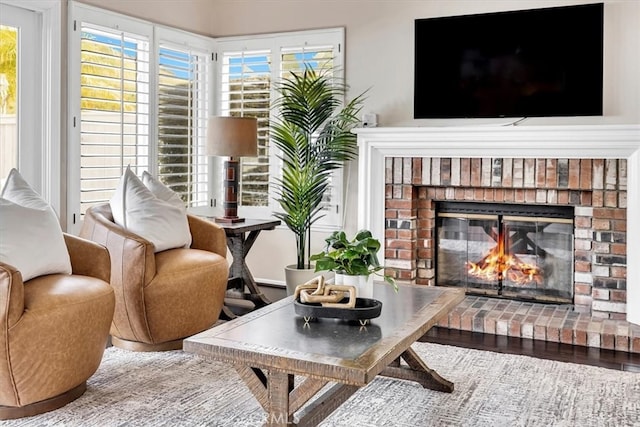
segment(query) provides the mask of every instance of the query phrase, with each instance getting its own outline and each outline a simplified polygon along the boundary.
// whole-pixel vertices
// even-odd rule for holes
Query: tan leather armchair
[[[187,216],[193,241],[190,248],[171,249],[155,253],[153,244],[139,236],[127,231],[113,222],[110,204],[101,204],[87,210],[80,235],[108,247],[111,259],[111,284],[115,290],[116,306],[111,332],[113,346],[136,351],[161,351],[181,348],[183,339],[213,326],[218,320],[224,300],[229,271],[226,255],[227,248],[224,230],[214,223],[194,216]]]
[[[23,283],[21,273],[10,265],[0,262],[0,366],[0,420],[30,416],[59,408],[82,395],[86,388],[86,380],[98,369],[107,343],[115,304],[114,291],[109,284],[110,262],[107,250],[98,244],[65,234],[65,241],[71,258],[72,274],[51,274],[33,278]]]

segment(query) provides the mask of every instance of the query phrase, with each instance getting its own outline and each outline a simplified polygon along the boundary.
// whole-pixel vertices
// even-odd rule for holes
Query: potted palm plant
[[[275,103],[276,117],[271,123],[271,140],[281,152],[282,174],[274,183],[276,198],[283,211],[274,213],[295,235],[297,259],[296,264],[288,267],[288,271],[309,269],[312,275],[314,269],[310,264],[311,226],[322,217],[323,198],[330,185],[331,172],[342,167],[344,162],[353,159],[357,154],[357,138],[351,131],[359,122],[359,114],[362,107],[363,93],[345,104],[343,100],[348,88],[346,84],[334,77],[332,69],[318,71],[306,65],[303,71],[290,73],[275,87],[280,96]],[[288,279],[287,289],[292,293],[301,279]]]
[[[358,287],[358,296],[369,298],[372,297],[373,287],[373,275],[379,275],[397,291],[397,285],[393,277],[380,273],[384,268],[379,262],[377,255],[381,247],[379,240],[374,238],[369,230],[360,230],[353,239],[348,239],[345,231],[336,231],[325,240],[326,246],[323,252],[312,255],[310,259],[315,262],[316,270],[327,270],[336,272],[335,283]]]

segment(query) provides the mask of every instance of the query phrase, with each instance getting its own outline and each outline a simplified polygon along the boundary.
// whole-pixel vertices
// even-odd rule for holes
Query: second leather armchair
[[[153,244],[139,236],[129,232],[113,222],[110,205],[106,203],[87,209],[80,236],[106,246],[111,257],[111,284],[115,290],[116,302],[115,314],[111,328],[112,342],[115,346],[137,351],[158,351],[182,348],[182,339],[207,329],[217,322],[223,305],[229,271],[226,255],[227,248],[224,230],[214,223],[188,215],[189,225],[193,240],[190,248],[177,248],[155,253]]]

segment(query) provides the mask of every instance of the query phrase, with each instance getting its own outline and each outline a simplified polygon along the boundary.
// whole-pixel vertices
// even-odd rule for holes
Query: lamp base
[[[237,179],[239,175],[239,161],[233,158],[231,158],[224,163],[224,182],[225,196],[223,204],[223,216],[215,218],[215,222],[227,224],[232,224],[246,221],[245,219],[237,216],[237,205],[238,183]]]
[[[214,222],[230,224],[244,222],[246,218],[234,217],[216,217]]]

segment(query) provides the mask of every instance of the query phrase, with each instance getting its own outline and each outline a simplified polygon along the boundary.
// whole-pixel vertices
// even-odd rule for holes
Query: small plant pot
[[[373,275],[359,275],[355,276],[351,275],[343,275],[343,285],[348,286],[356,286],[356,294],[358,298],[373,298]]]

